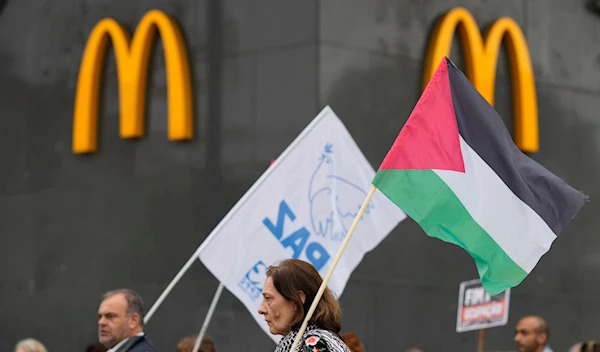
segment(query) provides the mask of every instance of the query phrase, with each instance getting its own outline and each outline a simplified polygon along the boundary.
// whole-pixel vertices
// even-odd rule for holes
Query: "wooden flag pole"
[[[298,345],[317,306],[337,265],[355,230],[377,188],[372,186],[357,214],[346,236],[339,249],[337,254],[332,263],[309,309],[291,348],[289,351],[293,352]]]
[[[480,329],[479,331],[478,352],[484,352],[485,340],[485,329]]]

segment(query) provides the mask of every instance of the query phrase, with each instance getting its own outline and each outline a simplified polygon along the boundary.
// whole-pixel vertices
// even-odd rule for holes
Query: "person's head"
[[[569,352],[600,352],[600,345],[597,341],[592,340],[588,341],[587,341],[575,344],[576,345],[572,346]]]
[[[43,344],[35,339],[29,338],[18,342],[15,347],[15,352],[47,352],[47,350]]]
[[[416,348],[412,347],[414,348],[410,348],[405,352],[424,352],[420,349]]]
[[[296,259],[288,259],[277,265],[270,266],[266,271],[267,277],[262,291],[263,299],[257,313],[264,315],[266,321],[272,334],[286,335],[291,331],[300,327],[323,281],[317,270],[310,264],[304,261]],[[310,320],[308,325],[316,325],[320,328],[336,332],[340,332],[341,318],[341,311],[338,302],[328,287],[324,292],[321,299]]]
[[[362,342],[355,333],[349,332],[344,332],[346,333],[341,333],[340,336],[351,352],[364,352],[364,346]]]
[[[176,348],[176,352],[192,352],[193,349],[197,340],[197,336],[189,336],[181,339]],[[215,345],[214,341],[208,336],[204,336],[200,345],[198,352],[216,352]]]
[[[519,320],[516,326],[514,339],[516,343],[519,352],[541,352],[548,341],[549,337],[549,327],[546,321],[542,318],[538,316],[528,316]]]
[[[120,289],[104,293],[98,312],[98,330],[99,342],[110,349],[126,338],[133,336],[143,331],[143,317],[144,313],[143,302],[140,296],[134,291],[127,289]]]
[[[86,348],[86,352],[106,352],[107,350],[107,349],[102,343],[98,342],[97,343],[91,344]]]

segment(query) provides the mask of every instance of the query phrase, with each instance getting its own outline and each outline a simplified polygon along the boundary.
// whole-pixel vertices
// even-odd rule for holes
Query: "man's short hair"
[[[550,330],[549,325],[545,319],[540,316],[529,316],[532,318],[536,319],[536,320],[538,324],[536,329],[537,333],[545,333],[548,340],[550,335]]]
[[[538,333],[545,333],[547,337],[548,340],[550,335],[550,330],[549,325],[545,319],[541,317],[537,316],[536,316],[539,325],[538,326]]]
[[[108,298],[118,294],[123,294],[126,300],[127,304],[127,314],[130,315],[134,313],[138,314],[140,317],[140,325],[143,329],[144,325],[143,319],[144,315],[144,305],[143,300],[140,295],[136,292],[130,289],[123,288],[121,289],[113,290],[105,293],[102,297],[102,302]]]
[[[537,323],[536,331],[538,334],[543,333],[546,335],[546,341],[548,341],[550,336],[550,330],[549,325],[545,319],[543,317],[535,315],[531,315],[529,316],[525,316],[520,319],[521,322],[521,320],[530,318],[534,319]]]

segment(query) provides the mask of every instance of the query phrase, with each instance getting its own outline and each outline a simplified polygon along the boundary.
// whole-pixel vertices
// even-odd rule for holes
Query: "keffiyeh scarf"
[[[312,336],[315,336],[324,341],[327,346],[326,352],[351,352],[339,336],[331,331],[320,329],[315,325],[309,325],[306,329],[300,342],[294,352],[301,352],[305,351],[305,343],[308,338]],[[289,352],[293,344],[299,330],[293,330],[280,341],[275,350],[275,352]]]

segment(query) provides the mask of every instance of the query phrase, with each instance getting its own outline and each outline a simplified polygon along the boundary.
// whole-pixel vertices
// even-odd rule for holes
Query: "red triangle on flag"
[[[444,57],[413,110],[413,111],[381,165],[379,169],[414,170],[428,170],[432,169],[465,172],[464,164],[461,150],[458,127],[450,87],[447,62]]]

